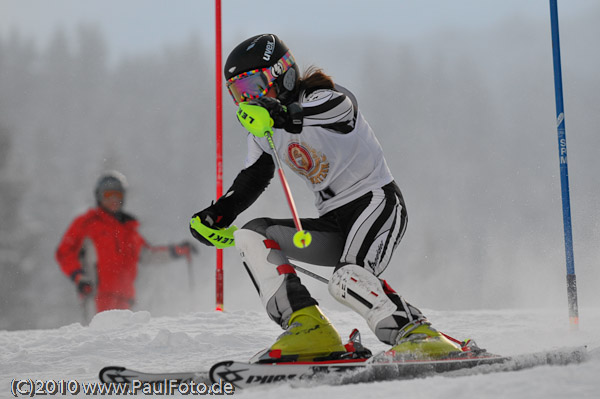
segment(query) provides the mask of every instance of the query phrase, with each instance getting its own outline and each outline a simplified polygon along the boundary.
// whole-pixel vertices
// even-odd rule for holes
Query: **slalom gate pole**
[[[557,0],[550,0],[550,10],[554,75],[556,111],[556,119],[558,135],[558,143],[560,167],[562,201],[565,247],[567,278],[566,277],[570,325],[573,330],[578,329],[579,320],[578,309],[576,279],[574,267],[574,260],[569,188],[567,154],[567,146],[565,124],[563,96],[558,21]]]
[[[215,0],[215,28],[216,44],[215,42],[216,68],[216,140],[216,200],[222,196],[223,188],[223,146],[222,141],[223,137],[222,130],[222,64],[221,5],[221,0]],[[216,249],[216,311],[224,311],[224,292],[223,253],[223,249]]]

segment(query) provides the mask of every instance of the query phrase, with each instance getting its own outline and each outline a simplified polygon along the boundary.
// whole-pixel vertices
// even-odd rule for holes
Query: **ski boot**
[[[340,353],[347,352],[337,331],[316,305],[314,305],[296,311],[291,314],[286,331],[278,337],[277,341],[269,348],[260,352],[252,358],[249,362],[263,363],[297,361],[304,361],[323,360]]]
[[[451,341],[443,334],[431,327],[430,323],[425,320],[420,320],[409,324],[402,329],[398,336],[396,345],[386,352],[395,358],[418,359],[437,359],[456,356],[463,352],[461,346]]]

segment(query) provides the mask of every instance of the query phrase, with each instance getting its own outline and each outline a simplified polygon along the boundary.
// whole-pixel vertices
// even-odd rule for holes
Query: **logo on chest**
[[[326,156],[304,143],[298,143],[294,142],[289,144],[287,148],[287,157],[285,160],[288,165],[297,173],[307,178],[313,184],[321,184],[326,178],[329,171],[329,163]]]

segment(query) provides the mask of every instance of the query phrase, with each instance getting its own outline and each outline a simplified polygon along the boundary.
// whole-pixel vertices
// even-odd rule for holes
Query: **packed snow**
[[[118,365],[149,372],[168,372],[206,370],[215,361],[231,359],[246,360],[259,350],[273,342],[281,331],[263,312],[238,310],[234,311],[186,313],[175,317],[154,317],[146,311],[113,310],[96,315],[88,327],[75,323],[55,329],[12,331],[0,331],[0,373],[2,380],[0,397],[12,397],[10,389],[13,379],[50,380],[75,380],[81,383],[98,381],[98,371],[106,365]],[[420,379],[337,386],[308,386],[299,382],[234,392],[246,398],[304,398],[308,397],[349,398],[390,398],[394,397],[427,398],[583,398],[595,398],[600,390],[600,358],[596,350],[587,362],[565,366],[546,366],[513,372],[453,377],[438,376]],[[580,309],[581,323],[577,332],[571,329],[565,312],[545,309],[515,310],[438,311],[424,310],[434,325],[448,334],[460,339],[473,338],[481,346],[494,353],[511,355],[586,344],[591,349],[600,347],[600,308]],[[362,333],[363,343],[375,352],[386,348],[374,336],[362,319],[352,311],[323,309],[344,338],[356,326]]]

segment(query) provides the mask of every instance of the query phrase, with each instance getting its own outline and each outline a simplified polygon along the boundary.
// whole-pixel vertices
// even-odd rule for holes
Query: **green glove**
[[[237,113],[237,117],[244,128],[256,137],[264,137],[266,133],[272,133],[272,129],[274,122],[270,115],[268,110],[258,105],[250,104],[247,102],[239,103],[239,107]]]
[[[231,247],[235,245],[234,235],[232,234],[237,230],[237,226],[233,225],[225,229],[214,229],[207,226],[202,223],[199,217],[193,217],[190,222],[190,226],[203,237],[217,248],[221,249]]]

